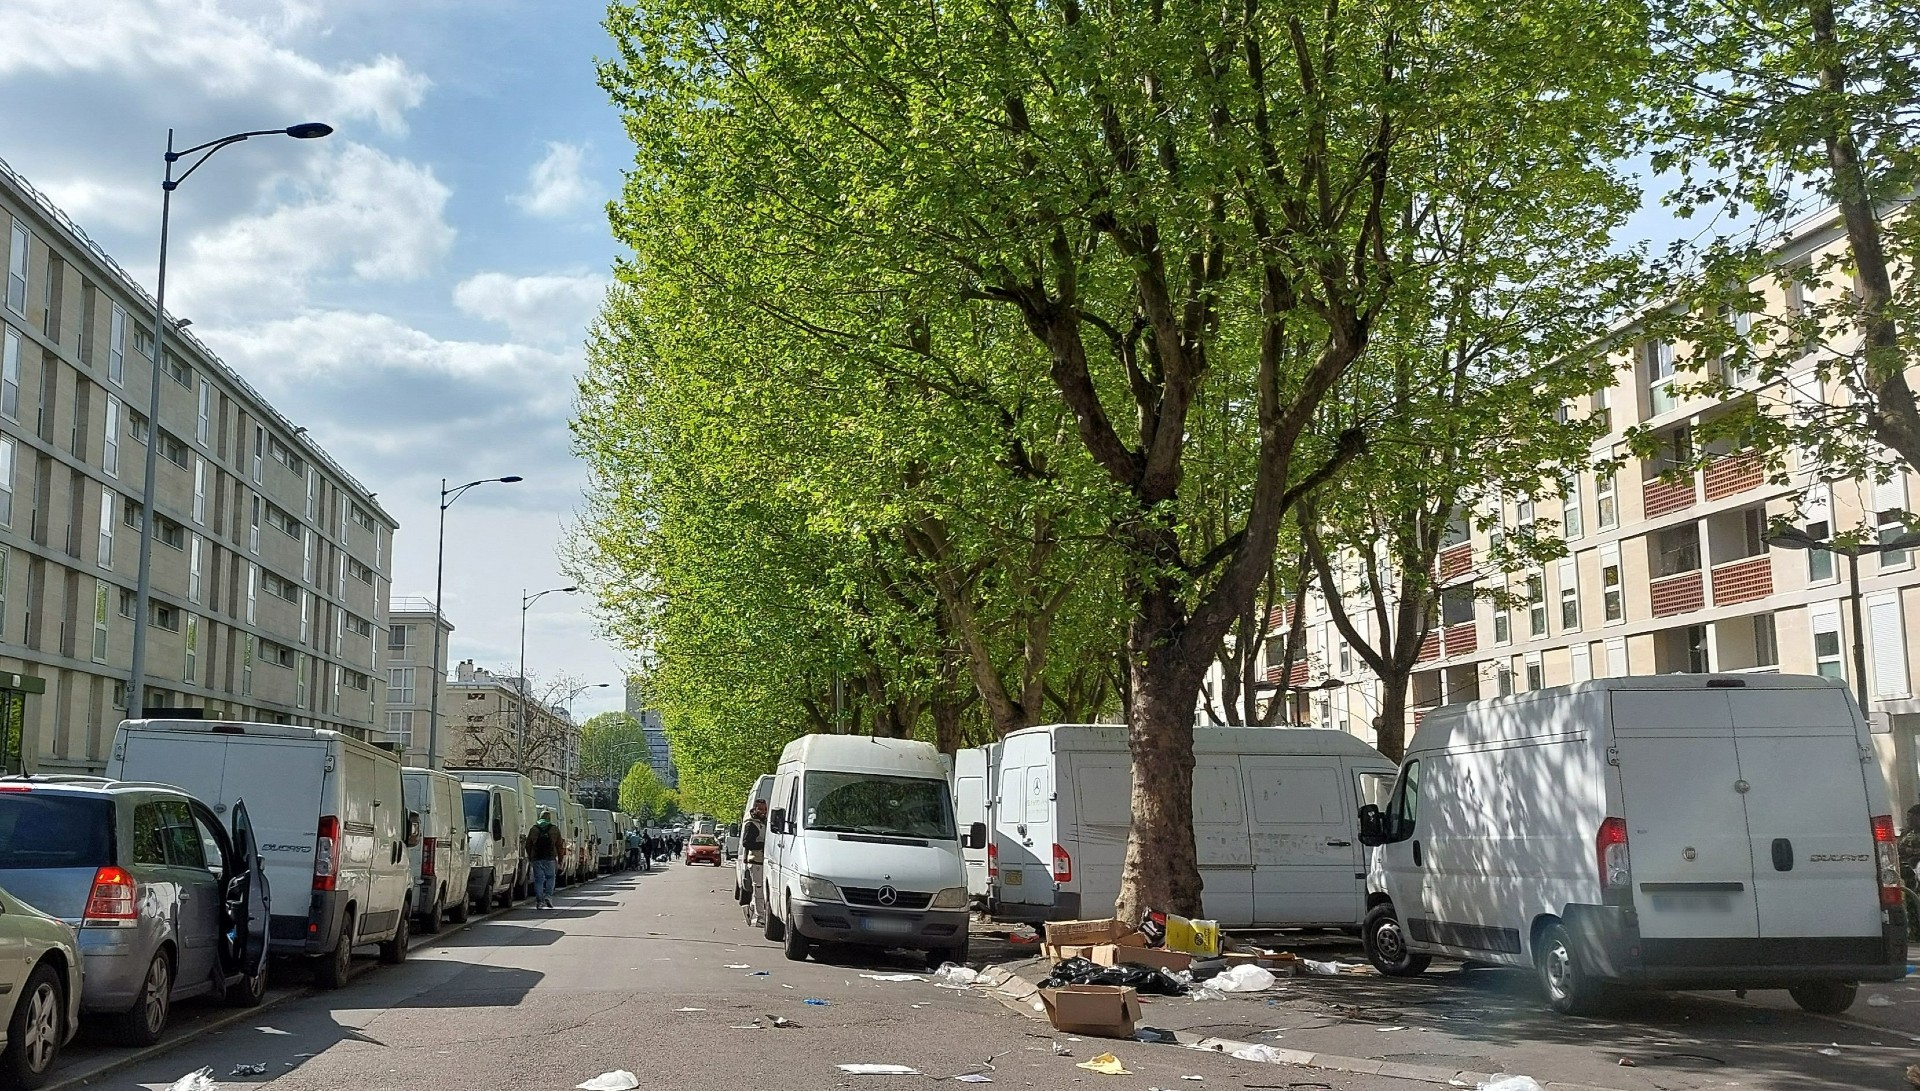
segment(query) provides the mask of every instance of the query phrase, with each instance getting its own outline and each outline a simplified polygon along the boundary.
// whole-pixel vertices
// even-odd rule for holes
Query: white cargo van
[[[764,874],[768,907],[766,938],[784,941],[787,958],[804,961],[816,942],[928,951],[929,963],[966,960],[969,920],[964,867],[949,786],[950,767],[946,757],[924,742],[859,736],[809,735],[787,744],[782,753],[772,791]],[[984,842],[987,832],[983,825],[964,831],[968,840]]]
[[[988,746],[958,750],[954,757],[954,797],[957,823],[964,828],[976,822],[984,823],[991,831],[994,825],[991,805],[995,795],[995,777],[1000,746],[995,743]],[[991,893],[989,877],[992,849],[990,845],[962,848],[967,870],[969,896],[975,902],[984,906]]]
[[[1897,980],[1906,970],[1905,924],[1892,814],[1865,723],[1841,680],[1785,675],[1669,675],[1598,680],[1430,711],[1417,730],[1388,805],[1362,812],[1366,841],[1377,845],[1365,937],[1370,958],[1385,974],[1414,975],[1436,954],[1536,970],[1551,1006],[1569,1014],[1594,1009],[1618,986],[1786,988],[1804,1009],[1831,1014],[1850,1006],[1859,980]]]
[[[735,895],[738,905],[750,905],[753,900],[753,889],[751,879],[753,861],[747,852],[743,850],[735,857],[736,883]],[[752,818],[755,805],[761,803],[770,803],[774,780],[774,774],[762,774],[756,779],[742,812],[740,823],[743,831]],[[764,860],[764,836],[761,855]]]
[[[1346,732],[1309,728],[1205,727],[1195,728],[1194,828],[1205,915],[1226,927],[1358,926],[1365,910],[1366,860],[1358,838],[1357,810],[1361,804],[1383,799],[1396,768],[1371,747]],[[990,913],[1003,919],[1034,921],[1110,917],[1117,899],[1131,817],[1131,761],[1124,727],[1113,725],[1054,725],[1013,732],[1000,741]]]
[[[462,769],[456,771],[466,783],[494,784],[512,790],[507,801],[517,805],[520,814],[516,824],[518,832],[513,843],[514,860],[517,868],[512,887],[512,899],[523,899],[531,894],[531,866],[525,855],[522,839],[536,821],[539,808],[532,779],[521,773],[513,770]]]
[[[157,719],[121,722],[108,766],[109,778],[177,784],[222,814],[244,794],[275,899],[269,934],[275,953],[316,956],[316,979],[327,989],[346,983],[353,946],[378,942],[383,962],[405,961],[412,905],[412,875],[405,850],[419,839],[419,825],[406,808],[400,765],[392,753],[327,729],[228,721]]]
[[[420,816],[421,840],[409,853],[414,884],[414,905],[421,930],[427,933],[439,932],[444,914],[456,922],[468,920],[468,840],[460,782],[454,775],[441,771],[411,767],[403,769],[403,786],[409,810]]]
[[[594,873],[605,874],[614,870],[614,859],[617,831],[612,812],[604,809],[588,808],[585,813],[594,860]],[[619,851],[624,852],[624,846]]]
[[[503,908],[510,907],[519,895],[521,876],[525,870],[522,817],[522,806],[514,789],[491,783],[468,781],[461,785],[466,824],[468,829],[469,901],[475,909],[482,911],[495,904]]]

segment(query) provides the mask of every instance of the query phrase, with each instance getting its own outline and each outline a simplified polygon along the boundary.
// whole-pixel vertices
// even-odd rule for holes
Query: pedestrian
[[[554,909],[552,898],[555,886],[557,862],[566,853],[566,843],[560,831],[554,826],[552,811],[542,810],[534,827],[526,836],[525,848],[532,865],[536,909]]]
[[[765,828],[768,806],[765,800],[755,800],[749,818],[741,831],[741,850],[747,863],[750,898],[750,921],[754,927],[764,927],[766,904],[763,879]]]
[[[641,845],[641,837],[637,829],[630,829],[627,833],[625,841],[627,853],[627,868],[631,870],[641,867],[642,850]]]

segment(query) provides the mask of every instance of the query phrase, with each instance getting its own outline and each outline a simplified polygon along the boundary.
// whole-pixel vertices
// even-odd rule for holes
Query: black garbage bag
[[[1056,988],[1068,985],[1098,985],[1132,987],[1141,994],[1169,996],[1185,996],[1188,987],[1164,971],[1157,968],[1133,965],[1110,967],[1102,966],[1084,958],[1077,957],[1058,962],[1047,979],[1042,983],[1044,987]]]

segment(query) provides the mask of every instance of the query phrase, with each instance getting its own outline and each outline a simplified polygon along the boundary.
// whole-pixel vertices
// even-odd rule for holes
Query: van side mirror
[[[1368,803],[1361,807],[1358,816],[1359,839],[1363,845],[1372,847],[1387,843],[1390,839],[1387,835],[1385,817],[1377,804]]]
[[[976,822],[971,825],[963,847],[970,849],[981,849],[987,847],[988,831],[984,822]]]
[[[788,832],[786,827],[787,819],[787,810],[783,808],[774,808],[769,812],[768,829],[775,834],[784,834]]]
[[[422,824],[420,814],[416,811],[408,811],[407,813],[404,844],[409,848],[414,848],[420,846],[422,839]]]

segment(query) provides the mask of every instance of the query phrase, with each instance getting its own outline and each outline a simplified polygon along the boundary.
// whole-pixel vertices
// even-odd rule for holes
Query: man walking
[[[766,906],[763,877],[765,826],[768,809],[766,800],[755,800],[750,816],[741,833],[741,850],[746,858],[750,896],[749,919],[754,927],[764,927]]]
[[[630,828],[626,835],[627,866],[630,870],[642,867],[642,843],[641,836],[637,828]]]
[[[533,829],[527,834],[525,844],[527,854],[532,864],[534,891],[537,909],[554,909],[552,898],[555,886],[557,862],[566,852],[565,841],[559,830],[554,826],[552,812],[543,808]]]

